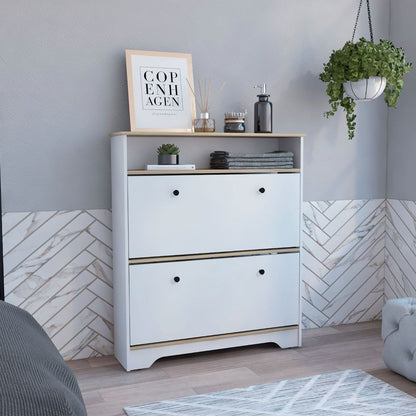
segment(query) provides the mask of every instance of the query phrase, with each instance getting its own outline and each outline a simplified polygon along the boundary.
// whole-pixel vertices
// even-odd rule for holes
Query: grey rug
[[[409,395],[360,370],[347,370],[344,371],[247,387],[162,401],[133,407],[126,407],[124,410],[128,416],[149,415],[175,416],[179,415],[200,416],[257,416],[264,415],[295,416],[416,416],[416,398]]]

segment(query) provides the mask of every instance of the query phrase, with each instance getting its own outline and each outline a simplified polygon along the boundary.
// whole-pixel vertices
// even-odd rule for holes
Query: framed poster
[[[153,132],[192,132],[192,121],[195,117],[195,98],[189,85],[194,89],[191,54],[132,50],[126,50],[126,60],[130,121],[131,131]]]

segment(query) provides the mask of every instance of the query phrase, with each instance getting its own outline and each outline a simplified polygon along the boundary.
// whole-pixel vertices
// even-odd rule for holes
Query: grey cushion
[[[0,416],[87,416],[86,411],[79,387],[75,377],[60,355],[55,346],[41,327],[28,312],[0,300]]]
[[[401,298],[388,300],[382,311],[382,336],[384,344],[382,357],[387,367],[413,381],[416,381],[416,361],[415,357],[416,347],[416,298]]]

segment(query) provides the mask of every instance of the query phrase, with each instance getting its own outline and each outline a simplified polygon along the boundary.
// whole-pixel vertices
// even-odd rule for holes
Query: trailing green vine
[[[342,49],[333,51],[328,62],[324,64],[324,70],[319,76],[322,81],[328,83],[326,91],[329,98],[330,110],[324,113],[325,117],[333,116],[340,106],[346,111],[346,117],[349,140],[354,137],[356,124],[355,101],[345,93],[343,83],[349,81],[353,82],[373,76],[386,77],[386,87],[384,93],[384,100],[389,107],[396,107],[397,101],[403,86],[403,75],[411,70],[413,64],[406,62],[404,50],[400,47],[396,48],[390,40],[382,40],[377,44],[364,38],[360,38],[359,42],[354,43],[350,41],[346,42]]]

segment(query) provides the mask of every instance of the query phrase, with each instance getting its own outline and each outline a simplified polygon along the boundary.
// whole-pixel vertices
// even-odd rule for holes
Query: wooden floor
[[[123,407],[166,399],[251,385],[354,368],[361,369],[416,397],[416,383],[411,382],[387,369],[381,359],[382,343],[380,336],[380,322],[374,322],[337,326],[303,331],[303,347],[283,350],[271,344],[238,348],[159,359],[150,369],[125,372],[113,357],[107,357],[74,361],[69,363],[79,382],[88,411],[88,416],[103,416],[124,415]]]

